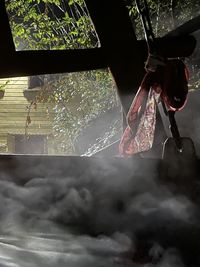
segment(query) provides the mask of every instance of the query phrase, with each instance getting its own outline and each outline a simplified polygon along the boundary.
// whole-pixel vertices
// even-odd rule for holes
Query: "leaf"
[[[68,5],[70,6],[74,4],[74,0],[69,0]]]

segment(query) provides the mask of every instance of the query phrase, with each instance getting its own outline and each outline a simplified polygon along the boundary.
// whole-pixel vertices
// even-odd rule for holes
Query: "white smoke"
[[[188,242],[188,229],[198,229],[198,207],[186,197],[180,194],[174,194],[165,186],[156,181],[156,174],[151,166],[141,169],[139,164],[134,165],[134,161],[125,161],[117,159],[112,165],[109,161],[93,160],[93,164],[85,169],[79,176],[56,177],[52,174],[45,178],[36,178],[29,180],[23,185],[14,184],[14,179],[9,181],[1,180],[0,183],[0,266],[18,266],[22,267],[33,266],[68,266],[72,267],[79,266],[142,266],[175,267],[183,266],[183,257],[181,244],[176,244],[176,239],[186,232],[186,238]]]

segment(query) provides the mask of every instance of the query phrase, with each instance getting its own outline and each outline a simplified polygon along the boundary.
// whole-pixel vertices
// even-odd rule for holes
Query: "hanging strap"
[[[146,0],[136,0],[136,7],[139,14],[140,14],[143,27],[145,35],[145,38],[148,46],[149,54],[154,55],[154,54],[156,55],[157,53],[156,48],[154,44],[155,44],[155,39],[151,23],[150,18],[148,6]]]
[[[174,116],[175,112],[181,110],[185,105],[188,92],[188,71],[184,63],[179,59],[175,59],[171,60],[162,58],[157,52],[155,41],[150,19],[148,7],[146,0],[136,0],[136,6],[141,17],[145,34],[145,38],[147,43],[149,55],[145,66],[147,73],[144,78],[134,99],[127,115],[127,121],[128,125],[123,134],[119,147],[120,154],[127,155],[132,155],[136,153],[148,150],[152,147],[154,137],[156,118],[156,102],[158,102],[159,96],[163,104],[169,114],[169,120],[170,120],[172,136],[176,139],[177,148],[181,150],[181,143],[178,141],[180,137]]]

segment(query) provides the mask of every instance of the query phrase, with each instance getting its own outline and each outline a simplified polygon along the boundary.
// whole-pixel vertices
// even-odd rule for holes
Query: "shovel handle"
[[[175,111],[168,110],[168,115],[170,123],[170,128],[172,135],[173,139],[174,138],[177,148],[179,152],[182,152],[183,147],[179,131],[176,123],[175,116]]]

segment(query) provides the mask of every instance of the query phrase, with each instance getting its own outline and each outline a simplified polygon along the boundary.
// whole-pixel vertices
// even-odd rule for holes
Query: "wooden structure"
[[[32,107],[30,112],[31,122],[27,129],[28,138],[27,139],[25,135],[26,129],[26,123],[28,112],[28,107],[30,106],[30,102],[24,96],[24,92],[28,87],[28,77],[17,77],[19,78],[0,79],[0,85],[5,85],[4,89],[5,91],[3,98],[0,99],[0,152],[3,153],[34,153],[32,154],[39,153],[37,154],[51,153],[51,146],[49,141],[48,143],[48,136],[51,140],[52,126],[52,108],[50,104],[38,103],[36,110]]]

